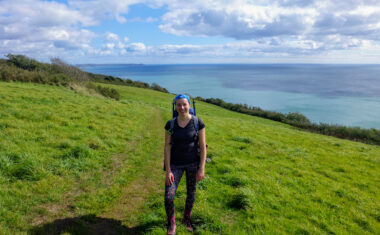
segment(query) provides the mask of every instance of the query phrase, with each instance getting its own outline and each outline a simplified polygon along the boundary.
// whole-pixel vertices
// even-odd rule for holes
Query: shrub
[[[0,80],[5,81],[10,81],[14,80],[11,78],[14,76],[13,73],[11,73],[9,66],[0,66]]]
[[[85,83],[89,81],[89,78],[88,73],[85,72],[74,66],[68,64],[58,58],[53,58],[51,59],[52,69],[57,72],[65,74],[71,78],[73,82],[78,83]]]
[[[309,124],[311,123],[309,119],[305,116],[302,114],[298,112],[291,112],[286,115],[286,122],[290,124],[293,123],[305,124]]]
[[[97,87],[97,91],[104,96],[107,97],[117,100],[120,100],[120,95],[118,91],[117,90],[113,88],[103,87],[98,85]]]
[[[164,88],[155,83],[154,82],[151,86],[147,83],[139,81],[134,81],[130,79],[122,79],[118,77],[115,77],[107,75],[95,74],[91,73],[87,73],[90,79],[95,82],[98,82],[110,84],[122,85],[135,87],[144,88],[156,90],[162,92],[168,93],[167,89]]]
[[[168,93],[168,90],[160,86],[156,83],[152,83],[151,87],[154,91],[155,90],[163,92]]]
[[[108,97],[116,100],[120,100],[120,94],[116,89],[107,87],[103,87],[99,85],[96,85],[92,83],[88,83],[87,86],[88,89],[96,90],[95,91],[105,97]]]
[[[37,68],[40,63],[33,59],[31,59],[23,55],[18,55],[8,54],[7,57],[9,62],[20,68],[28,70],[33,70]]]

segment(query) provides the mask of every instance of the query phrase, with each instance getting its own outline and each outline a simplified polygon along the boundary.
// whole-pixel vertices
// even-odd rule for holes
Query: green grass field
[[[166,234],[166,221],[163,200],[164,173],[162,169],[163,158],[164,124],[170,118],[172,95],[145,89],[113,85],[104,85],[117,89],[121,95],[120,101],[75,92],[65,88],[38,84],[0,82],[0,234],[30,233],[35,234],[90,234],[113,233],[128,234],[135,233]],[[207,141],[209,147],[208,156],[212,161],[206,164],[206,178],[198,184],[196,202],[192,215],[198,234],[380,234],[380,147],[309,133],[281,123],[229,111],[213,105],[197,102],[197,114],[205,121]],[[176,196],[176,216],[179,222],[182,217],[186,195],[184,179]],[[178,234],[188,234],[181,224],[178,228]]]

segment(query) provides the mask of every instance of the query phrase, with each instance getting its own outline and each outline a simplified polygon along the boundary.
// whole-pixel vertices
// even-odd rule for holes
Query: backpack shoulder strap
[[[198,136],[199,126],[199,118],[197,116],[193,116],[195,131],[196,131],[196,135]]]
[[[173,135],[174,131],[174,128],[177,117],[175,117],[171,119],[170,122],[170,130],[169,128],[168,132],[171,136]],[[173,146],[174,143],[173,138],[172,136],[171,138],[170,144]]]
[[[174,130],[175,122],[177,118],[175,117],[171,119],[170,122],[170,129],[168,131],[171,136],[174,132]]]

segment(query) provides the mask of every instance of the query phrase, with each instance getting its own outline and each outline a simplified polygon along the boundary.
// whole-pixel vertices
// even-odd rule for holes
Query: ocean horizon
[[[77,66],[88,72],[109,75],[126,79],[130,79],[150,83],[156,83],[165,88],[172,93],[188,93],[194,97],[199,96],[206,98],[220,98],[228,102],[245,104],[283,113],[294,112],[302,113],[313,122],[319,122],[349,126],[358,126],[364,128],[373,128],[380,129],[380,65],[376,64],[155,64],[82,64]]]

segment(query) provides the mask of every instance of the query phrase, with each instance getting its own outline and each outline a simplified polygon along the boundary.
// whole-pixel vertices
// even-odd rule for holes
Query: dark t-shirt
[[[171,136],[173,145],[171,147],[171,153],[170,164],[177,166],[187,165],[195,162],[199,162],[199,157],[197,147],[198,149],[198,140],[199,139],[195,138],[196,134],[194,122],[194,118],[192,117],[188,124],[183,128],[179,126],[177,121],[175,122],[173,134]],[[198,131],[206,127],[204,123],[199,117],[198,119],[199,123],[198,127],[200,127]],[[170,129],[170,120],[165,124],[165,129],[168,130]]]

